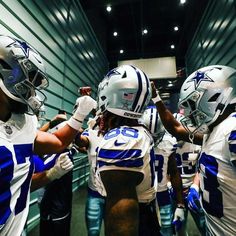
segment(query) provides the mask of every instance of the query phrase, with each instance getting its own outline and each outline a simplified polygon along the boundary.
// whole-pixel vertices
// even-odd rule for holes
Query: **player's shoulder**
[[[111,149],[118,149],[123,148],[129,149],[135,147],[133,146],[137,147],[143,145],[143,142],[150,142],[150,138],[148,136],[148,132],[145,128],[141,127],[134,127],[120,126],[122,127],[115,128],[106,133],[104,136],[102,144],[100,146]]]
[[[218,125],[218,129],[222,131],[223,132],[227,135],[227,134],[231,133],[231,132],[236,130],[236,113],[233,113]]]

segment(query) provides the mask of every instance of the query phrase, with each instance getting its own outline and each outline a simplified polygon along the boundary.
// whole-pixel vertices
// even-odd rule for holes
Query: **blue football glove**
[[[201,208],[200,201],[199,188],[196,184],[192,184],[189,190],[189,192],[187,196],[188,208],[192,211],[196,213],[199,213]]]
[[[181,228],[185,219],[185,208],[181,206],[182,207],[178,206],[175,211],[174,216],[174,218],[172,224],[174,225],[176,233],[177,232],[181,229]]]
[[[167,183],[167,187],[171,200],[171,201],[175,201],[176,199],[176,195],[175,191],[172,186],[170,182]]]

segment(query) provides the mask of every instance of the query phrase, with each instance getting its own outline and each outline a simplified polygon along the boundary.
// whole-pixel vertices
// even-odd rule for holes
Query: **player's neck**
[[[0,110],[0,120],[4,122],[6,122],[8,119],[9,121],[9,119],[11,116],[11,112],[7,111],[4,111],[4,108],[1,107]]]
[[[4,94],[2,90],[0,88],[0,105],[1,103],[0,108],[0,120],[4,122],[5,122],[10,118],[11,114],[10,104],[9,101],[8,97]]]

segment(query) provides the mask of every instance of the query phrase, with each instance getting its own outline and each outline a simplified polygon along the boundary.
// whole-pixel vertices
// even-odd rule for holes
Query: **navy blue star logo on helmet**
[[[192,79],[188,82],[194,81],[195,87],[195,89],[199,86],[202,81],[213,82],[213,80],[207,76],[207,72],[210,70],[203,72],[199,71],[198,70],[193,78],[190,78]]]
[[[19,39],[13,39],[16,41],[9,45],[10,47],[13,43],[14,45],[16,47],[20,47],[27,58],[29,57],[29,52],[30,50],[35,52],[36,53],[37,53],[33,48],[29,46],[26,42],[18,40]],[[40,63],[41,63],[41,61],[37,61]],[[38,60],[36,57],[35,58]],[[16,43],[17,41],[17,45]]]
[[[120,75],[120,74],[116,69],[112,69],[114,70],[109,71],[106,76],[109,78],[113,75]]]

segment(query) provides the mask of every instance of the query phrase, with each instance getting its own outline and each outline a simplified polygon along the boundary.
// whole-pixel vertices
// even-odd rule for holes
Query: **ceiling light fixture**
[[[186,2],[186,0],[180,0],[180,4],[185,4]]]
[[[175,45],[173,43],[170,47],[172,48],[170,49],[174,49],[175,47]]]
[[[107,12],[111,12],[112,8],[110,5],[106,7]]]
[[[178,31],[179,30],[178,26],[175,26],[174,29],[174,31]]]
[[[146,30],[145,28],[142,33],[145,34],[149,33],[148,32],[147,28]]]
[[[115,37],[119,35],[118,34],[115,30],[113,33],[114,38]]]
[[[124,50],[122,48],[120,51],[120,54],[123,54],[124,52]]]

